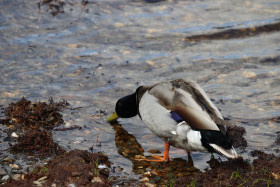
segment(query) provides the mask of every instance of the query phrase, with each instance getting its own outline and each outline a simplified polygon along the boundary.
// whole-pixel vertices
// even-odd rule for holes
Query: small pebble
[[[158,185],[146,182],[145,185],[145,186],[150,187],[156,187]]]
[[[124,152],[122,152],[122,155],[127,158],[128,156],[128,154]]]
[[[122,171],[124,169],[120,167],[119,166],[118,171]]]
[[[184,175],[182,173],[178,173],[177,176],[180,177]]]
[[[148,171],[144,173],[144,176],[149,177],[147,176],[151,176],[151,173]]]
[[[7,181],[9,179],[9,175],[6,175],[2,177],[2,181]]]
[[[97,168],[101,169],[108,168],[106,165],[102,164],[101,164],[97,166],[99,167]]]
[[[40,182],[38,181],[42,181],[48,178],[47,177],[47,176],[44,176],[40,178],[36,181]]]
[[[131,142],[136,141],[136,138],[135,137],[131,137],[129,140],[129,141],[133,141]]]
[[[147,151],[152,154],[158,153],[161,153],[161,151],[154,149],[150,150]]]
[[[32,182],[37,186],[42,186],[42,183],[37,181]]]
[[[152,170],[151,173],[153,175],[158,175],[158,173],[154,170]]]
[[[17,138],[19,137],[14,131],[11,135],[12,137]]]
[[[26,161],[26,165],[34,165],[36,163],[33,161]]]
[[[159,176],[157,176],[153,178],[157,181],[161,180],[161,177]]]
[[[15,130],[15,126],[13,125],[9,125],[9,127],[8,128],[13,130],[14,128]]]
[[[94,177],[91,182],[93,183],[96,182],[100,183],[104,183],[100,177]]]
[[[17,180],[21,179],[21,174],[15,174],[11,177],[15,180]]]
[[[82,175],[82,172],[72,172],[72,177],[77,177]]]
[[[271,172],[273,173],[271,173],[273,177],[277,180],[279,180],[280,178],[280,174],[278,174]]]
[[[15,161],[11,158],[4,158],[2,161],[2,162],[13,163]]]
[[[3,169],[4,170],[0,169],[0,176],[8,175],[7,174],[7,172]]]
[[[134,159],[138,161],[145,160],[147,158],[145,156],[141,155],[135,155]]]
[[[20,167],[16,164],[11,164],[8,166],[14,169],[19,169]]]
[[[145,177],[139,180],[142,182],[148,182],[149,180],[149,178]]]

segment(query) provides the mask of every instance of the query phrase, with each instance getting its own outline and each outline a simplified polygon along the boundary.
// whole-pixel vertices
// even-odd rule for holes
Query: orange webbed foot
[[[159,162],[163,162],[172,161],[172,159],[168,156],[169,157],[154,155],[151,156],[155,158],[153,159],[144,159],[147,161]]]
[[[144,159],[147,161],[162,162],[172,161],[172,160],[169,156],[169,151],[170,145],[166,142],[164,143],[165,147],[164,152],[164,156],[162,157],[163,156],[153,155],[151,156],[155,158],[156,159]]]

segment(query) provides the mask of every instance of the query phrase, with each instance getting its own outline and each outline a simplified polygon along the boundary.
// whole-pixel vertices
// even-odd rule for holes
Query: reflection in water
[[[170,184],[175,181],[178,177],[182,176],[191,175],[200,171],[196,168],[195,168],[191,157],[188,158],[189,161],[180,158],[176,158],[171,162],[162,162],[164,163],[156,162],[150,162],[145,160],[144,150],[133,135],[129,133],[116,121],[111,123],[111,124],[115,132],[115,143],[119,154],[128,159],[132,162],[133,172],[142,176],[144,181],[145,179],[151,183],[164,184]]]
[[[115,140],[116,146],[118,149],[118,153],[124,157],[129,159],[130,160],[134,160],[134,158],[136,155],[141,156],[143,156],[144,150],[133,135],[128,133],[126,130],[124,130],[120,124],[112,124],[112,126],[115,132]]]

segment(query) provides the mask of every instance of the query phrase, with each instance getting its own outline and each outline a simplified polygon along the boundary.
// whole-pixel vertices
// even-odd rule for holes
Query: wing
[[[223,119],[222,115],[216,106],[215,106],[206,93],[198,84],[192,81],[186,81],[182,79],[178,79],[171,82],[173,85],[173,86],[184,91],[180,93],[186,92],[191,94],[193,98],[198,104],[202,105],[201,107],[207,110],[208,113],[211,114],[217,118]]]
[[[168,109],[168,110],[177,112],[192,128],[203,130],[214,130],[218,131],[222,130],[216,125],[225,123],[221,114],[217,108],[211,101],[205,92],[197,83],[190,81],[186,81],[182,79],[178,79],[170,82],[171,83],[161,83],[153,87],[149,92],[160,100],[162,105]]]

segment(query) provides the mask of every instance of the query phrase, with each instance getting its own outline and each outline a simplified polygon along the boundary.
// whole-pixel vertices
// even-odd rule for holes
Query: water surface
[[[123,0],[109,1],[90,1],[86,4],[78,0],[67,1],[58,11],[50,9],[49,4],[42,4],[38,9],[38,1],[16,0],[2,0],[0,4],[0,94],[0,105],[4,107],[11,102],[16,102],[23,96],[32,101],[47,100],[52,96],[56,101],[66,99],[71,105],[63,111],[65,126],[79,125],[83,128],[69,131],[54,131],[54,140],[67,149],[88,149],[93,146],[94,151],[101,151],[108,154],[115,167],[123,169],[116,169],[117,174],[136,178],[140,176],[133,171],[132,162],[117,152],[114,127],[104,121],[103,111],[109,114],[113,112],[115,103],[118,98],[131,93],[140,85],[153,84],[157,82],[179,78],[191,79],[199,83],[209,94],[224,116],[230,118],[232,123],[243,127],[247,130],[246,139],[248,143],[246,150],[238,150],[243,157],[251,159],[250,151],[256,149],[273,152],[280,147],[273,144],[280,128],[279,124],[280,108],[280,55],[280,35],[278,27],[271,32],[266,30],[256,34],[248,34],[248,29],[252,32],[256,28],[280,22],[280,2],[275,0],[233,1],[184,1],[179,0],[150,3],[138,0],[132,1]],[[163,142],[149,131],[139,117],[128,119],[120,119],[118,123],[127,132],[133,136],[145,151],[143,155],[150,155],[148,150],[157,149],[163,152]],[[207,162],[210,158],[210,154],[200,153],[192,153],[194,165],[198,170],[208,167]],[[227,37],[207,38],[211,34],[229,30],[241,30],[240,35]],[[2,132],[0,139],[1,157],[12,156],[5,150],[10,146],[3,139],[7,136]],[[186,153],[182,150],[171,148],[171,158],[181,158],[187,160]],[[205,39],[184,41],[186,37],[191,38],[198,35],[204,35]],[[24,167],[24,156],[16,155],[17,162]],[[2,131],[7,127],[0,127]]]

